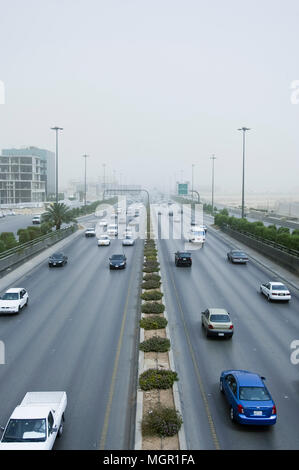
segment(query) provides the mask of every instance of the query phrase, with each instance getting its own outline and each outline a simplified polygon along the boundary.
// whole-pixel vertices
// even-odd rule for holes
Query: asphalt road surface
[[[174,251],[184,249],[184,240],[173,239],[173,230],[170,228],[170,239],[158,240],[164,290],[176,370],[179,376],[178,386],[180,391],[184,424],[188,449],[268,449],[298,449],[299,443],[298,412],[299,406],[299,383],[298,366],[292,365],[290,358],[292,341],[299,338],[298,314],[299,310],[299,301],[298,292],[292,292],[292,299],[290,303],[279,303],[269,302],[259,292],[259,285],[272,277],[267,270],[251,261],[246,265],[231,265],[225,257],[229,248],[228,244],[208,229],[206,242],[204,248],[192,252],[193,264],[191,268],[176,267],[174,263]],[[248,427],[230,423],[228,405],[219,390],[219,379],[221,371],[234,368],[250,370],[266,377],[266,383],[276,403],[278,415],[277,425],[268,428]],[[209,307],[224,307],[230,314],[236,328],[232,339],[207,338],[201,326],[201,312]],[[180,229],[174,224],[176,233]]]
[[[18,316],[0,316],[0,338],[5,344],[6,364],[0,366],[1,399],[0,404],[0,424],[5,425],[14,407],[18,405],[27,391],[66,390],[68,397],[64,433],[55,443],[55,449],[129,449],[133,447],[133,441],[137,364],[136,348],[139,331],[138,318],[139,292],[143,247],[143,242],[138,239],[133,247],[121,247],[121,240],[112,240],[110,247],[98,247],[96,238],[86,238],[82,235],[66,247],[65,253],[68,257],[68,264],[62,268],[48,268],[47,261],[16,282],[29,291],[29,305]],[[108,259],[112,254],[125,251],[127,258],[127,268],[120,271],[109,271]]]

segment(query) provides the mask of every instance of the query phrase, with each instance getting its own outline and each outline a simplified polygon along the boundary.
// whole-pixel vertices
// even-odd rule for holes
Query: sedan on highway
[[[202,327],[205,329],[207,337],[214,336],[232,338],[234,331],[234,327],[229,314],[225,309],[219,308],[209,308],[201,313],[201,319]]]
[[[191,253],[189,252],[183,252],[177,251],[175,254],[175,265],[178,266],[184,266],[191,267],[192,263]]]
[[[122,245],[125,246],[133,246],[134,244],[134,239],[132,235],[126,235],[122,241]]]
[[[85,237],[94,237],[96,236],[96,232],[94,228],[89,228],[85,230]]]
[[[283,301],[287,301],[291,300],[291,295],[289,290],[283,283],[279,282],[269,282],[261,284],[260,289],[260,293],[264,294],[267,297],[268,301],[275,300]]]
[[[57,252],[55,253],[54,253],[49,257],[48,262],[49,267],[60,267],[64,266],[67,262],[68,261],[68,257],[61,252]]]
[[[233,263],[246,264],[248,260],[248,256],[245,252],[238,250],[231,249],[227,254],[227,260]]]
[[[110,269],[122,269],[126,268],[126,256],[123,254],[115,254],[110,257],[109,260],[109,265]]]
[[[10,288],[1,296],[0,301],[0,313],[9,313],[7,314],[19,313],[23,307],[27,306],[29,299],[27,291],[23,288]]]
[[[99,226],[104,227],[106,227],[108,224],[106,219],[102,219],[99,223]]]
[[[242,424],[257,425],[274,425],[277,420],[277,413],[275,404],[269,392],[264,383],[265,378],[251,372],[244,370],[226,370],[221,373],[220,380],[220,390],[225,396],[229,404],[231,421],[236,421]]]
[[[117,237],[118,233],[118,228],[117,224],[110,224],[107,229],[107,232],[109,236],[113,236]]]
[[[111,242],[110,238],[108,237],[110,236],[105,235],[101,235],[98,240],[98,246],[109,246]]]

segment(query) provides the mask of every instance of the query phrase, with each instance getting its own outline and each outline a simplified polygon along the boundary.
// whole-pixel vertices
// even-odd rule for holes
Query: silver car
[[[207,337],[211,336],[226,337],[231,338],[234,332],[234,327],[229,314],[225,309],[219,308],[209,308],[202,312],[201,315],[202,326],[205,330]]]

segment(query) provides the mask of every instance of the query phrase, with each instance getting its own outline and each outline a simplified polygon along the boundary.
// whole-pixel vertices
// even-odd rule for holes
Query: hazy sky
[[[94,178],[102,173],[102,164],[107,163],[106,172],[122,173],[123,182],[168,188],[175,178],[191,179],[191,164],[195,164],[195,185],[198,189],[209,188],[211,179],[211,155],[216,154],[215,171],[216,188],[233,191],[241,191],[242,163],[242,134],[235,129],[244,126],[252,128],[247,134],[246,165],[246,191],[281,191],[285,193],[299,192],[299,106],[291,103],[291,83],[299,78],[299,0],[253,0],[246,2],[233,0],[2,0],[0,22],[0,79],[5,83],[6,103],[0,106],[0,148],[34,145],[55,151],[55,133],[48,128],[56,125],[65,128],[60,135],[60,182],[64,185],[70,178],[83,176],[84,169],[83,153],[89,154],[87,173]]]

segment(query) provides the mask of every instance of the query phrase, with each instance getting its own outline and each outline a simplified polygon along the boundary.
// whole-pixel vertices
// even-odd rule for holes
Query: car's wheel
[[[231,422],[233,422],[234,424],[235,420],[234,411],[232,405],[230,408],[230,418]]]
[[[223,383],[222,380],[220,380],[219,387],[220,392],[223,393],[224,393],[223,387]]]
[[[63,428],[64,426],[62,420],[61,422],[57,433],[57,437],[60,438],[62,436],[63,432]]]
[[[25,305],[25,307],[27,307],[29,302],[29,298],[27,298]]]
[[[267,298],[268,302],[272,301],[271,300],[270,295],[268,293]]]
[[[18,315],[21,311],[21,306],[18,307],[18,313],[17,311]]]
[[[207,327],[206,330],[206,336],[207,338],[211,336],[210,335]]]

